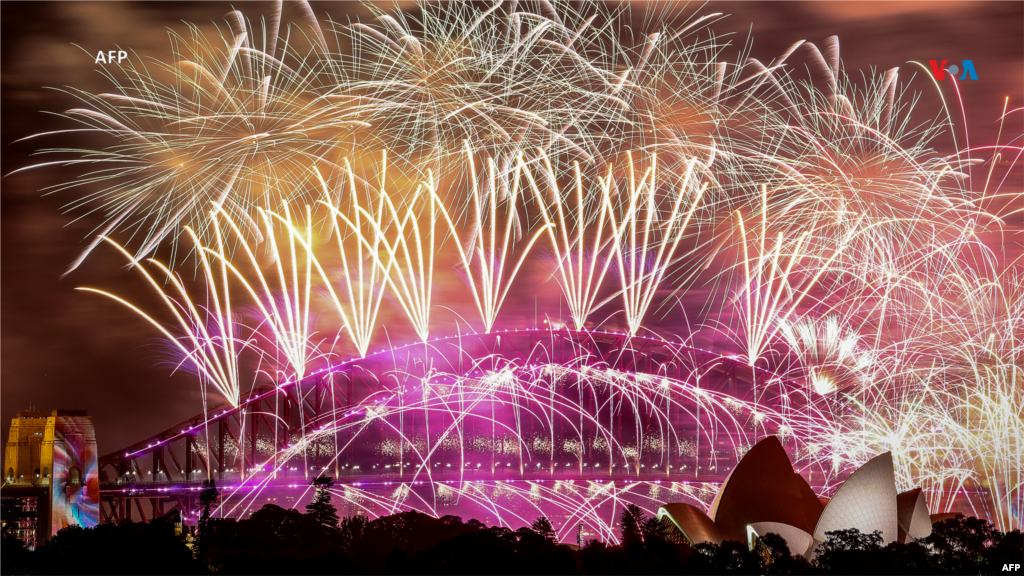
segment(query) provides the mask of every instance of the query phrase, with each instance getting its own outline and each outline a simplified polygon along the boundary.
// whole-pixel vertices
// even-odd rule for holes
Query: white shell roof
[[[884,545],[896,540],[898,535],[897,507],[893,460],[890,451],[876,457],[857,470],[846,480],[826,506],[818,522],[813,535],[816,540],[822,541],[826,540],[826,532],[855,528],[864,533],[881,531]]]

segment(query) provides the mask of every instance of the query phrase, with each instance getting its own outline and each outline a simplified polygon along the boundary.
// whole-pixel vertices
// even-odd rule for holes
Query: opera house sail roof
[[[720,544],[723,540],[721,533],[717,525],[700,509],[693,505],[684,503],[669,503],[659,509],[657,519],[662,520],[667,518],[671,523],[685,538],[688,544],[695,546],[702,543]]]
[[[896,491],[893,462],[890,451],[875,457],[856,471],[843,483],[824,509],[812,535],[819,541],[825,541],[827,532],[853,528],[858,528],[863,534],[877,530],[881,531],[884,545],[896,540],[898,535],[896,505]]]
[[[723,484],[711,507],[709,516],[720,529],[723,539],[745,542],[747,538],[746,529],[748,525],[760,522],[775,522],[787,524],[811,533],[822,511],[822,505],[817,496],[803,478],[795,472],[787,454],[778,439],[773,435],[757,444],[742,458]]]
[[[897,512],[900,536],[899,541],[904,542],[909,539],[916,540],[926,537],[931,534],[932,523],[923,492],[919,487],[902,493],[897,496]]]

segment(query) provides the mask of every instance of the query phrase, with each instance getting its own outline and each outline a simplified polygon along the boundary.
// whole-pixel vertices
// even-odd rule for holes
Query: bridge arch
[[[759,420],[752,394],[752,373],[768,382],[774,375],[683,342],[605,331],[575,331],[561,328],[450,335],[378,351],[317,369],[300,381],[265,384],[243,396],[237,407],[222,405],[100,460],[104,473],[105,521],[118,520],[131,505],[116,500],[142,500],[163,499],[162,506],[151,502],[150,513],[166,511],[167,506],[191,510],[198,483],[211,476],[237,500],[233,509],[260,505],[246,491],[265,493],[269,486],[305,486],[309,477],[322,472],[337,477],[339,493],[347,503],[374,499],[360,492],[360,485],[405,486],[407,500],[420,486],[429,487],[429,496],[417,496],[430,510],[447,497],[470,501],[472,496],[451,487],[471,482],[634,482],[667,483],[715,481],[741,450],[781,418]]]

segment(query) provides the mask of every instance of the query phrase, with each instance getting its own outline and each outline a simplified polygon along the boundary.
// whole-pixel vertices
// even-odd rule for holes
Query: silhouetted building
[[[73,525],[91,527],[99,523],[99,484],[96,443],[92,420],[84,410],[55,410],[51,412],[19,412],[12,421],[4,458],[4,482],[1,490],[3,531],[14,535],[31,547],[44,542],[62,528]]]

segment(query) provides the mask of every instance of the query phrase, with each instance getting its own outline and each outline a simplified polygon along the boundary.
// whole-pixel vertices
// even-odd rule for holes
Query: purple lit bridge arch
[[[102,522],[158,516],[175,509],[194,515],[200,482],[213,477],[222,491],[221,515],[240,515],[269,502],[290,508],[309,498],[309,479],[323,472],[336,478],[339,512],[377,515],[412,509],[435,514],[457,512],[512,526],[544,512],[568,530],[584,521],[593,536],[615,539],[610,531],[618,506],[635,500],[651,511],[673,490],[680,497],[703,502],[759,434],[772,433],[785,416],[759,407],[778,404],[768,383],[780,380],[772,373],[682,342],[613,332],[544,328],[450,335],[388,349],[333,364],[296,381],[261,385],[242,396],[237,408],[226,403],[100,459]]]

